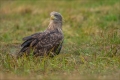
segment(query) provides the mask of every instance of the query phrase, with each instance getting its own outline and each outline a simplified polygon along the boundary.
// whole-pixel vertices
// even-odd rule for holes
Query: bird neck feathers
[[[62,22],[55,22],[51,21],[48,27],[48,30],[53,30],[57,29],[58,31],[62,33]]]

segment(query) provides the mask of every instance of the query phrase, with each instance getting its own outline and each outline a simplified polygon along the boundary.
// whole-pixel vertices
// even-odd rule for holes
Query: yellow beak
[[[57,19],[53,14],[51,17],[51,20]]]

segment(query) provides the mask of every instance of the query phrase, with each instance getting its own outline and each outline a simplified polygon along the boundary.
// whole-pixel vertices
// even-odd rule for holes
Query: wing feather
[[[33,47],[39,42],[37,41],[39,40],[35,39],[31,42],[30,46]]]
[[[21,46],[22,48],[20,52],[27,52],[27,50],[31,50],[28,48],[33,47],[31,48],[35,47],[36,49],[35,48],[36,51],[34,52],[43,52],[43,47],[45,51],[46,49],[48,51],[54,47],[58,48],[59,47],[55,45],[59,45],[62,39],[63,39],[63,35],[62,34],[57,32],[58,31],[47,31],[49,32],[45,31],[47,32],[37,33],[36,33],[30,36],[28,36],[22,39],[24,40],[24,41],[22,45]],[[60,52],[61,48],[61,46],[58,50],[58,54]]]
[[[23,41],[25,41],[35,37],[38,35],[42,34],[42,32],[38,33],[36,33],[29,36],[23,38]]]
[[[23,43],[22,43],[21,47],[28,47],[31,43],[31,42],[34,40],[30,39],[28,40],[27,40]]]

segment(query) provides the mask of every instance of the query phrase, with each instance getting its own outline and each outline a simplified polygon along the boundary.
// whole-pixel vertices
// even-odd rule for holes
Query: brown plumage
[[[25,54],[26,55],[30,55],[28,54],[33,53],[34,56],[43,56],[47,55],[54,56],[58,54],[59,54],[60,51],[62,46],[63,40],[62,25],[62,17],[60,13],[56,12],[51,12],[50,15],[51,17],[50,22],[47,29],[43,32],[36,33],[32,35],[28,36],[22,39],[24,40],[24,41],[21,46],[22,47],[19,53],[18,52],[18,56],[21,56]]]

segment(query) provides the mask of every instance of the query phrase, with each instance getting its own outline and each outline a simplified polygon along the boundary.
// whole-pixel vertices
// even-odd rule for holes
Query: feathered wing
[[[32,50],[34,55],[36,56],[40,56],[49,55],[47,54],[52,52],[52,55],[59,54],[59,53],[61,49],[63,40],[63,36],[62,33],[61,33],[56,30],[52,31],[47,31],[33,34],[33,35],[25,37],[26,38],[23,38],[24,41],[22,45],[21,44],[22,49],[20,50],[19,55],[24,55],[22,54],[27,53],[28,56],[31,50]]]

